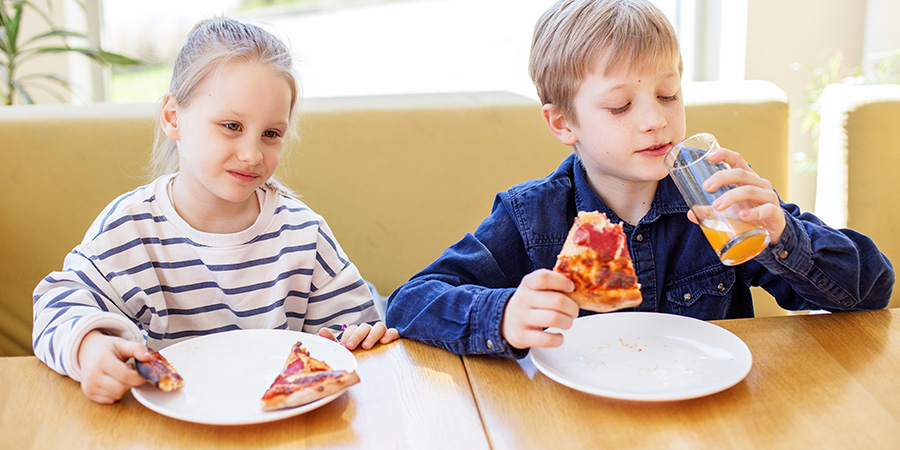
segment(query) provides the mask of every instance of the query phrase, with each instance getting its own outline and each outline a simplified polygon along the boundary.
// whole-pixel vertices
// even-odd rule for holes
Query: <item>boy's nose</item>
[[[651,104],[647,106],[647,111],[642,116],[642,121],[641,125],[642,131],[652,131],[664,128],[667,124],[665,113],[662,106],[657,104]]]

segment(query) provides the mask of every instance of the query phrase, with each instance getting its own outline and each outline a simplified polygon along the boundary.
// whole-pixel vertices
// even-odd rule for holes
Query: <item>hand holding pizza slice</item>
[[[642,298],[634,267],[627,248],[626,236],[621,224],[611,224],[604,213],[580,211],[576,218],[559,255],[554,270],[568,277],[575,285],[575,291],[568,295],[583,309],[598,312],[607,312],[640,305]]]

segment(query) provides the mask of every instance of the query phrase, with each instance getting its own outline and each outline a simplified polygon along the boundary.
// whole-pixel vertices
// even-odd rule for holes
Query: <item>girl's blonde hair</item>
[[[528,70],[543,104],[552,104],[559,108],[567,119],[578,123],[571,104],[583,79],[593,71],[599,62],[602,75],[608,75],[614,70],[656,70],[668,64],[677,65],[679,72],[683,70],[680,50],[675,30],[662,12],[648,0],[561,0],[550,7],[539,19],[535,27]]]
[[[290,118],[294,115],[300,92],[299,80],[293,70],[292,56],[288,47],[277,37],[257,26],[225,18],[217,18],[200,22],[193,27],[175,60],[169,93],[181,108],[189,105],[198,85],[207,77],[231,61],[237,59],[251,62],[267,64],[286,78],[291,88]],[[151,179],[178,171],[178,156],[175,142],[167,138],[161,127],[157,125],[156,142],[150,159],[149,174]],[[278,192],[291,193],[286,187],[272,177],[267,184]],[[286,137],[295,135],[292,124]]]

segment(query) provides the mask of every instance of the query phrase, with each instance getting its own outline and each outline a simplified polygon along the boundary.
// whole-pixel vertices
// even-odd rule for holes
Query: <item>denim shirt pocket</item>
[[[717,263],[705,269],[670,280],[665,284],[665,303],[663,307],[663,311],[705,320],[715,320],[725,318],[731,302],[736,277],[734,268]]]

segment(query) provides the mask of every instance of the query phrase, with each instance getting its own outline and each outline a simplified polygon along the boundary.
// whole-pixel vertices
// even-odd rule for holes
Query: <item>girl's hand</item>
[[[520,349],[535,347],[558,347],[564,342],[561,334],[545,332],[545,328],[554,327],[561,329],[569,329],[579,312],[579,307],[567,294],[574,291],[574,284],[562,274],[545,269],[539,269],[525,276],[505,308],[501,326],[501,333],[511,346]]]
[[[387,328],[383,322],[377,322],[374,326],[369,324],[353,325],[349,325],[342,334],[340,343],[350,350],[354,350],[358,345],[365,349],[370,349],[378,343],[386,344],[400,338],[399,333],[395,328]],[[332,340],[337,341],[332,331],[327,328],[320,328],[318,335]]]
[[[93,330],[84,337],[78,351],[78,358],[82,373],[81,387],[85,395],[92,401],[103,404],[111,404],[120,399],[131,387],[140,386],[147,381],[132,367],[126,363],[132,357],[140,361],[150,361],[152,357],[143,344],[113,336],[106,336],[98,330]]]
[[[739,153],[723,148],[709,154],[708,159],[713,162],[726,162],[732,169],[716,172],[702,185],[707,191],[711,192],[725,185],[737,185],[738,187],[728,191],[713,202],[713,208],[721,211],[740,202],[748,202],[752,207],[741,211],[739,217],[742,221],[760,224],[769,232],[771,244],[778,244],[786,224],[785,214],[780,205],[778,197],[771,183],[754,172]],[[693,212],[689,212],[688,217],[692,222],[697,222]]]

